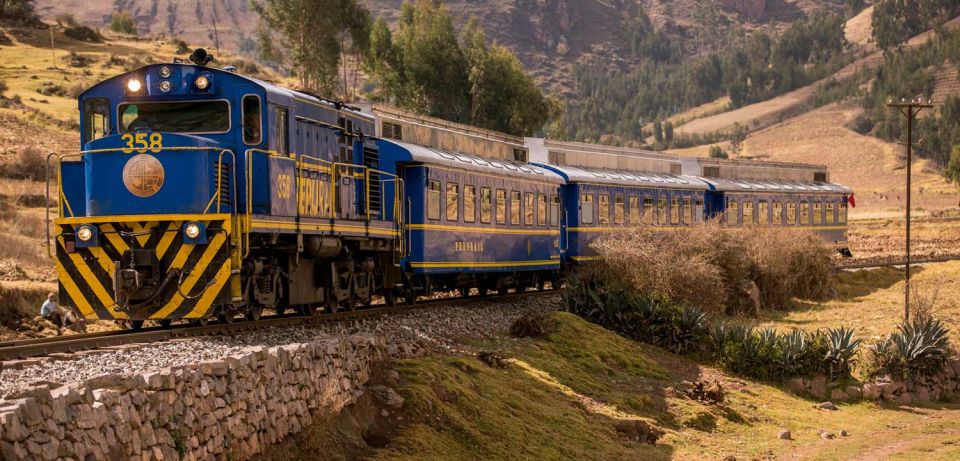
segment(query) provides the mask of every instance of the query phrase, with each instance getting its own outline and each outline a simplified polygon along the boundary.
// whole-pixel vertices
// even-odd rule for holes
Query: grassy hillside
[[[960,415],[960,407],[951,404],[935,408],[888,408],[866,403],[843,405],[839,411],[817,410],[813,402],[793,395],[775,387],[730,376],[714,368],[643,345],[631,342],[571,315],[555,313],[556,330],[544,338],[516,340],[499,333],[488,341],[470,341],[473,350],[495,350],[507,360],[504,368],[491,367],[477,358],[444,356],[395,363],[400,378],[392,383],[406,400],[401,410],[373,411],[373,428],[361,433],[320,425],[286,442],[265,459],[293,459],[322,451],[333,458],[344,452],[376,459],[544,459],[725,459],[870,459],[899,458],[950,459],[960,454],[960,449],[950,442],[960,434],[960,429],[950,421]],[[690,399],[684,393],[694,381],[719,382],[726,392],[724,403],[712,404]],[[639,442],[635,438],[646,424],[665,432],[656,445]],[[781,428],[791,430],[793,440],[781,440],[776,435]],[[819,437],[819,429],[837,434],[836,440]]]

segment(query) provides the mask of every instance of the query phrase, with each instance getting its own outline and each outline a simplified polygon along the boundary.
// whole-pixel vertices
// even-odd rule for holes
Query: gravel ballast
[[[553,311],[560,308],[560,296],[554,293],[509,300],[479,300],[475,303],[421,308],[402,314],[387,316],[372,320],[303,327],[280,327],[243,333],[226,337],[201,337],[146,344],[135,347],[79,356],[76,360],[57,360],[19,369],[0,370],[0,397],[16,393],[40,383],[63,385],[82,381],[104,374],[137,374],[162,370],[178,366],[220,359],[238,353],[249,346],[263,346],[268,347],[310,342],[327,337],[368,332],[384,338],[393,356],[398,348],[414,347],[420,350],[450,353],[467,352],[457,340],[465,337],[482,338],[508,330],[513,320],[524,313]]]

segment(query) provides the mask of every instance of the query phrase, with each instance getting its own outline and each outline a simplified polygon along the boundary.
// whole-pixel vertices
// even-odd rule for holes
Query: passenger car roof
[[[555,173],[537,165],[527,163],[487,158],[433,147],[428,147],[394,140],[380,139],[378,143],[381,150],[381,158],[385,154],[390,155],[393,161],[431,165],[435,165],[482,172],[488,174],[546,181],[552,183],[563,184],[563,178]]]
[[[651,173],[620,170],[566,166],[560,166],[538,163],[538,165],[550,170],[554,171],[566,179],[568,183],[585,183],[618,185],[638,187],[666,188],[696,190],[709,190],[708,184],[696,177],[663,173]]]
[[[820,182],[806,182],[779,180],[733,179],[701,178],[714,190],[724,192],[771,192],[794,193],[825,193],[848,194],[853,191],[849,188],[840,184]]]

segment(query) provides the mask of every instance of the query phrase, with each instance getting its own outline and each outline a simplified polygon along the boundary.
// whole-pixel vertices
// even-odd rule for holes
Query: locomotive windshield
[[[126,133],[137,131],[158,131],[180,133],[222,133],[230,130],[230,111],[229,104],[225,101],[191,101],[185,102],[124,103],[119,106],[121,132]]]

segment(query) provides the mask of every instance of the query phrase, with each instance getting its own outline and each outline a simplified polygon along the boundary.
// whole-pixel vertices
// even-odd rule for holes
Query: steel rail
[[[843,264],[832,266],[837,270],[876,268],[906,266],[907,262],[904,260],[898,260],[894,261],[884,261],[853,264]],[[912,260],[910,265],[919,264],[924,264],[946,262],[960,260],[960,256],[944,256],[946,257],[928,258],[926,259]]]
[[[411,306],[406,304],[389,307],[385,306],[318,314],[311,316],[273,316],[254,321],[240,321],[233,323],[216,323],[204,326],[180,325],[168,327],[153,327],[140,330],[121,330],[73,335],[0,342],[0,360],[5,361],[23,360],[47,356],[56,353],[74,353],[131,344],[152,343],[167,341],[172,339],[211,336],[224,336],[243,332],[290,326],[311,326],[408,313],[421,309],[481,302],[491,302],[540,295],[555,291],[551,289],[543,291],[532,291],[502,295],[442,298],[420,301]]]

